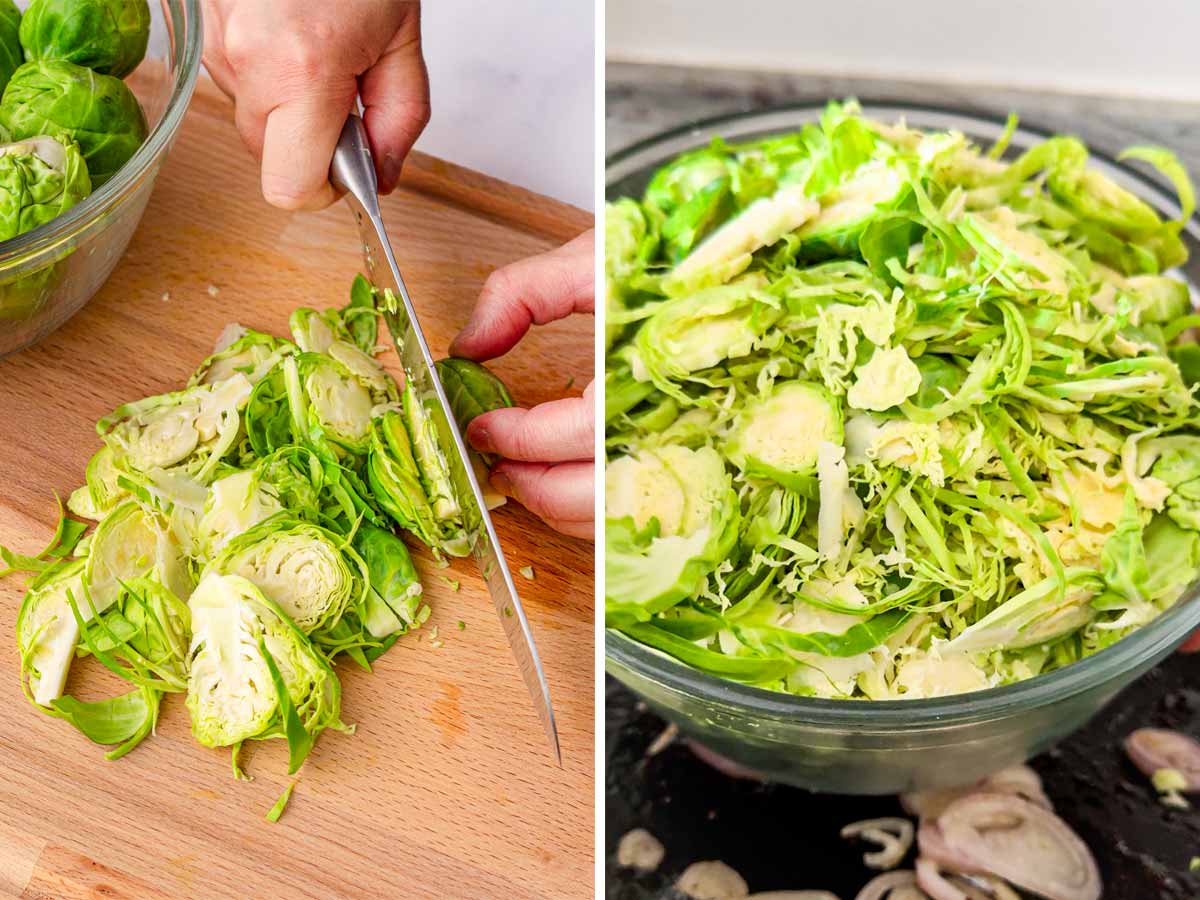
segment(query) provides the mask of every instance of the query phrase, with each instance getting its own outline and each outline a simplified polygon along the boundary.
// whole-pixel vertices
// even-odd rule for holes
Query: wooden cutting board
[[[284,741],[246,745],[250,784],[232,779],[227,751],[205,749],[193,740],[181,695],[167,697],[157,734],[116,763],[67,724],[38,713],[21,694],[13,632],[23,588],[16,577],[0,581],[0,896],[88,898],[567,898],[593,895],[593,547],[557,534],[512,503],[495,513],[499,534],[513,568],[533,566],[534,581],[517,578],[552,688],[562,745],[563,768],[555,766],[483,584],[469,560],[438,571],[426,552],[415,553],[434,615],[424,629],[401,640],[368,674],[341,664],[344,721],[358,724],[354,736],[329,733],[318,740],[283,819],[272,826],[262,817],[288,782]],[[52,534],[55,490],[64,497],[77,485],[98,442],[93,423],[122,402],[180,387],[229,320],[281,335],[295,306],[342,306],[361,261],[351,214],[342,203],[319,214],[289,214],[269,208],[259,196],[257,171],[232,126],[232,108],[211,84],[201,84],[125,259],[99,294],[60,331],[0,364],[0,543],[29,553]],[[590,214],[417,153],[384,209],[398,256],[435,354],[444,353],[492,269],[566,241],[591,225]],[[581,392],[593,374],[593,321],[583,316],[537,329],[494,367],[523,406]],[[92,659],[75,666],[67,689],[86,700],[124,689]],[[455,593],[439,574],[462,582]],[[434,625],[443,645],[430,645]]]

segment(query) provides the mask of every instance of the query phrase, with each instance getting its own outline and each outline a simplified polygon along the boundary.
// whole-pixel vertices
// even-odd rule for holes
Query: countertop
[[[838,839],[840,826],[860,818],[899,814],[896,799],[815,795],[797,789],[733,780],[711,769],[677,741],[654,755],[646,751],[665,726],[611,678],[606,687],[606,861],[608,898],[678,897],[668,886],[687,864],[704,859],[722,859],[742,873],[754,891],[823,888],[849,900],[871,874],[861,865],[861,850]],[[1200,104],[1121,99],[909,82],[610,63],[606,71],[607,154],[666,129],[720,114],[854,96],[866,100],[927,103],[1001,115],[1015,109],[1026,124],[1076,134],[1098,149],[1114,152],[1133,143],[1162,143],[1175,151],[1196,177],[1200,175]],[[1123,758],[1119,741],[1134,728],[1152,724],[1200,732],[1200,657],[1175,656],[1129,688],[1085,729],[1033,762],[1060,814],[1076,829],[1095,854],[1105,877],[1107,899],[1140,900],[1200,897],[1200,875],[1188,873],[1189,860],[1200,855],[1200,811],[1169,809],[1159,804],[1145,779]],[[615,841],[633,827],[647,827],[667,846],[666,860],[658,873],[636,876],[615,866]]]

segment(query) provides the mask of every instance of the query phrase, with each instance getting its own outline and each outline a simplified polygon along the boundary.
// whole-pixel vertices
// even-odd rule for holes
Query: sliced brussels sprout
[[[171,534],[136,502],[127,501],[114,508],[98,526],[91,542],[85,573],[90,602],[100,611],[116,602],[123,582],[139,576],[150,576],[184,601],[191,593],[192,581],[183,560],[181,550]],[[87,599],[80,602],[80,609],[89,607]]]
[[[20,41],[28,61],[61,60],[85,67],[104,75],[123,78],[135,70],[145,56],[150,30],[150,14],[147,0],[32,0],[21,19]]]
[[[352,283],[349,302],[340,312],[340,318],[353,343],[366,354],[375,353],[378,334],[378,322],[377,291],[363,275],[358,274]]]
[[[637,356],[632,362],[632,376],[639,381],[651,381],[662,391],[692,404],[693,400],[684,398],[674,380],[686,379],[694,373],[716,366],[726,360],[749,354],[761,338],[778,320],[781,314],[773,300],[759,289],[763,283],[757,278],[748,278],[731,284],[708,289],[664,302],[638,331],[634,341]]]
[[[369,445],[372,413],[376,403],[369,388],[343,365],[328,356],[316,354],[303,354],[300,358],[301,374],[309,409],[328,438],[348,451],[356,454],[365,452]]]
[[[73,559],[48,572],[28,588],[15,625],[26,692],[32,702],[45,708],[62,695],[79,636],[79,627],[71,610],[69,597],[74,599],[82,614],[91,617],[91,610],[85,598],[84,581],[85,561]]]
[[[816,471],[818,451],[822,441],[840,445],[843,439],[843,417],[840,403],[821,385],[803,381],[776,382],[769,392],[746,403],[736,417],[724,443],[723,452],[740,469],[752,477],[771,479],[795,490],[803,491]]]
[[[960,227],[961,233],[990,268],[998,270],[1015,270],[1020,277],[1018,287],[1026,287],[1062,295],[1068,294],[1073,280],[1078,279],[1078,274],[1070,260],[1033,232],[1020,227],[1015,213],[1007,207],[999,207],[994,210],[964,215]]]
[[[1155,275],[1140,275],[1130,277],[1124,280],[1124,286],[1133,299],[1139,323],[1154,322],[1168,324],[1192,312],[1193,308],[1190,291],[1187,282],[1174,278]]]
[[[120,470],[114,465],[114,455],[111,448],[105,445],[93,455],[86,468],[86,484],[72,493],[68,506],[71,512],[80,517],[97,521],[103,518],[122,500],[127,497],[129,492],[119,484]]]
[[[374,424],[367,469],[368,480],[376,501],[382,509],[402,527],[410,531],[432,548],[438,545],[439,526],[421,480],[421,473],[414,456],[410,437],[403,414],[388,410]]]
[[[275,492],[263,483],[261,472],[257,468],[238,471],[215,480],[209,488],[196,529],[195,543],[203,557],[212,557],[234,538],[284,509]]]
[[[92,186],[99,187],[130,159],[146,138],[148,131],[146,120],[135,96],[121,80],[65,61],[32,61],[18,67],[5,89],[0,106],[0,123],[16,141],[43,135],[78,143],[89,172]]]
[[[52,137],[41,135],[0,146],[0,240],[6,240],[31,230],[52,220],[91,194],[91,183],[85,163],[77,145],[72,140],[63,143]]]
[[[708,576],[732,549],[737,539],[740,516],[737,497],[720,455],[708,448],[693,451],[682,447],[666,447],[612,460],[606,471],[606,619],[611,626],[648,621],[650,617],[698,593]]]
[[[658,170],[645,189],[643,201],[646,206],[667,215],[711,183],[726,176],[729,170],[727,156],[724,152],[710,148],[704,148],[681,155],[674,161]]]
[[[202,481],[210,478],[220,460],[233,450],[241,429],[240,412],[250,398],[253,386],[245,375],[238,373],[213,385],[199,385],[177,392],[160,395],[123,405],[97,423],[97,431],[112,450],[117,466],[127,466],[140,471],[182,465]]]
[[[404,422],[407,428],[414,457],[420,470],[421,484],[437,518],[442,521],[455,520],[461,513],[455,490],[450,477],[449,467],[439,441],[436,424],[431,413],[417,396],[410,382],[403,392]]]
[[[423,592],[423,588],[404,542],[391,532],[365,523],[354,536],[354,548],[365,562],[369,577],[369,588],[362,613],[363,625],[372,637],[380,639],[396,633],[405,631],[416,623]]]
[[[748,268],[754,251],[773,245],[785,235],[798,229],[819,213],[821,207],[805,194],[803,186],[790,184],[769,197],[759,199],[714,232],[680,262],[671,273],[671,280],[677,283],[690,283],[703,273],[715,273],[709,283],[725,283]]]
[[[348,342],[352,340],[337,311],[330,309],[320,311],[309,308],[301,307],[293,311],[289,318],[289,329],[296,344],[303,352],[318,353],[327,353],[330,347],[335,341],[342,340]]]
[[[907,177],[897,167],[883,163],[874,163],[866,166],[849,180],[821,196],[819,210],[804,222],[798,233],[807,252],[820,251],[822,255],[855,253],[860,238],[868,226],[879,217],[881,212],[895,208],[909,192]]]
[[[226,345],[217,347],[212,355],[205,359],[189,379],[188,386],[214,384],[228,379],[237,373],[243,375],[255,386],[284,356],[295,352],[295,347],[290,342],[250,329],[242,329],[239,325],[240,333]]]
[[[303,522],[284,513],[260,523],[232,539],[212,561],[207,571],[239,575],[249,580],[281,608],[301,631],[308,634],[332,627],[349,608],[364,603],[368,574],[358,554],[348,550],[343,539],[319,526]]]
[[[284,736],[290,741],[310,742],[326,727],[340,727],[340,684],[327,663],[279,607],[248,580],[236,575],[222,575],[214,571],[206,574],[189,600],[192,627],[187,705],[191,717],[193,734],[200,743],[212,747],[236,745],[245,740]],[[303,735],[293,734],[292,715],[298,719]]]
[[[918,393],[922,384],[922,373],[911,359],[903,345],[887,349],[877,348],[868,362],[855,368],[855,381],[847,391],[846,402],[851,408],[881,412],[898,406],[910,397]]]

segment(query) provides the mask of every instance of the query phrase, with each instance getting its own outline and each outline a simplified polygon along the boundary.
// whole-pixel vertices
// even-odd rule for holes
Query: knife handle
[[[378,217],[378,182],[373,158],[363,120],[357,113],[351,111],[344,125],[335,148],[330,168],[330,181],[336,190],[352,194],[372,217]]]

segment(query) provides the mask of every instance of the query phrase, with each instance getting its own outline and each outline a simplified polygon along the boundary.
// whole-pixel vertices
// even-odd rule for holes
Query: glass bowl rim
[[[176,67],[171,94],[161,117],[137,151],[105,184],[69,210],[45,224],[0,243],[0,268],[13,268],[68,240],[121,200],[131,185],[138,183],[159,159],[175,135],[188,108],[201,65],[203,46],[203,30],[199,0],[179,0],[184,30],[182,44],[174,28],[167,35]]]
[[[845,700],[799,696],[731,681],[703,672],[608,627],[605,632],[606,663],[628,670],[678,694],[763,717],[834,728],[848,727],[863,731],[912,731],[955,726],[989,720],[1057,702],[1084,692],[1168,653],[1200,625],[1200,583],[1198,579],[1184,591],[1174,605],[1148,624],[1109,647],[1066,667],[1008,685],[936,698],[881,700]],[[798,126],[823,111],[825,103],[791,103],[693,120],[641,139],[606,157],[606,175],[615,166],[683,137],[698,136],[704,130],[796,113]],[[942,105],[862,99],[863,112],[894,112],[952,117],[969,124],[1003,127],[1006,119],[988,113]],[[1143,197],[1174,216],[1180,208],[1166,192],[1164,185],[1112,156],[1089,146],[1089,154],[1137,185]],[[1054,134],[1053,130],[1021,123],[1016,133],[1042,140]],[[1183,228],[1200,245],[1200,221],[1194,214]]]

